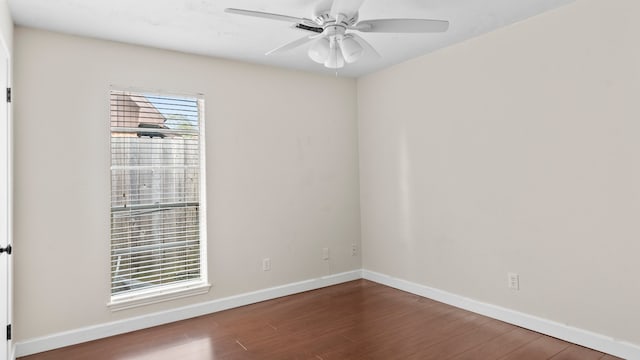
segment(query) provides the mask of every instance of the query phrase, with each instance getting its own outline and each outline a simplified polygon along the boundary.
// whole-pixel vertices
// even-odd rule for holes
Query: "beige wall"
[[[360,268],[360,257],[351,257],[351,243],[360,244],[357,141],[356,80],[320,76],[20,28],[15,30],[15,257],[16,337],[18,341],[180,306]],[[111,84],[172,93],[204,93],[206,104],[207,177],[209,276],[213,291],[206,295],[113,313],[105,307],[109,299],[109,92]],[[271,257],[272,271],[261,271],[262,257]],[[322,247],[331,248],[331,261],[322,261]]]
[[[640,287],[638,282],[640,245],[640,50],[638,39],[640,4],[637,0],[581,0],[555,11],[360,79],[358,83],[362,235],[364,268],[621,339],[640,345]],[[506,272],[520,273],[521,291],[507,290]]]

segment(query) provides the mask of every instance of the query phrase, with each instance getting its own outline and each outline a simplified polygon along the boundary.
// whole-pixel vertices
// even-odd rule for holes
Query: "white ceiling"
[[[308,34],[283,22],[224,13],[224,8],[233,7],[310,18],[317,3],[329,0],[80,0],[8,0],[14,22],[19,25],[72,34],[204,55],[322,73],[332,74],[336,72],[308,59],[306,52],[308,45],[283,54],[264,56],[267,51]],[[360,20],[380,18],[421,18],[449,20],[450,24],[449,32],[432,34],[384,34],[364,33],[360,34],[377,49],[383,58],[366,57],[337,71],[340,76],[358,77],[538,14],[573,1],[566,0],[366,0],[360,10]]]

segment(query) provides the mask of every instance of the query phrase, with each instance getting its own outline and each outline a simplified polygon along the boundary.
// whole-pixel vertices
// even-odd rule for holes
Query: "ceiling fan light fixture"
[[[357,61],[360,58],[364,51],[364,49],[360,43],[355,40],[352,36],[346,35],[340,42],[340,48],[345,61],[348,63],[352,63]]]
[[[323,65],[328,58],[330,53],[330,41],[326,38],[320,38],[309,48],[308,53],[309,57],[314,61]]]
[[[338,46],[333,45],[330,48],[329,54],[324,63],[325,67],[332,69],[338,69],[344,67],[345,63],[341,50]]]

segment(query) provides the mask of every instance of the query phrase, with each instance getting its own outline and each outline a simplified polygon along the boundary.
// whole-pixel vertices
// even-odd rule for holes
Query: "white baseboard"
[[[367,270],[362,270],[363,278],[378,283],[454,306],[541,333],[573,343],[630,360],[640,360],[640,346],[617,340],[611,337],[588,331],[498,306],[492,305],[437,289]]]
[[[588,331],[498,306],[492,305],[437,289],[367,270],[356,270],[238,295],[124,320],[87,327],[15,343],[12,359],[54,349],[182,320],[263,301],[338,284],[362,278],[438,301],[557,338],[630,360],[640,360],[640,346]]]
[[[15,356],[20,357],[81,343],[151,327],[191,318],[246,305],[338,284],[362,278],[362,270],[356,270],[275,287],[229,297],[214,300],[207,302],[142,316],[83,328],[19,342],[15,344]]]

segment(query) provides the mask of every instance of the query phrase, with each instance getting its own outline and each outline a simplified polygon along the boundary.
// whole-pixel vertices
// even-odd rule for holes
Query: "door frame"
[[[0,206],[5,207],[6,213],[3,220],[7,225],[3,232],[2,237],[7,237],[0,242],[0,246],[4,247],[8,245],[12,245],[13,233],[13,198],[13,128],[11,106],[8,97],[3,100],[4,94],[0,98],[6,105],[6,111],[0,112],[0,131],[7,132],[1,136],[6,139],[6,144],[2,144],[0,155],[6,159],[6,163],[0,171],[0,175],[6,180],[6,185],[0,191],[4,192],[6,203],[0,204]],[[4,344],[0,348],[0,360],[15,359],[15,347],[12,339],[5,340],[6,335],[5,330],[7,325],[12,323],[13,313],[13,257],[6,254],[0,254],[3,257],[2,264],[6,258],[6,293],[5,306],[0,310],[3,314],[1,317],[3,321],[0,325],[0,341]],[[0,71],[4,72],[6,82],[6,86],[0,83],[0,94],[5,93],[11,86],[11,73],[12,75],[11,55],[6,40],[2,34],[0,34]],[[2,269],[2,276],[4,277],[5,269]],[[6,324],[4,322],[6,315]]]

